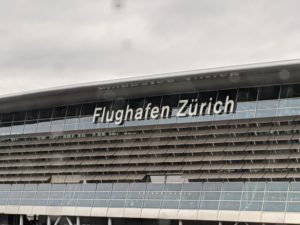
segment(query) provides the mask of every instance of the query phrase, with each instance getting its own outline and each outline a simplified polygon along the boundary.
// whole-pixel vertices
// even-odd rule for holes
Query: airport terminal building
[[[300,224],[300,61],[283,61],[277,62],[183,72],[63,87],[0,97],[0,223],[12,225],[115,225],[132,224],[136,225],[265,224]]]

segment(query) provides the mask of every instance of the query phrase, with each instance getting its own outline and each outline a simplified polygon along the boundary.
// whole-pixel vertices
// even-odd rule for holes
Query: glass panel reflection
[[[276,115],[277,110],[275,109],[271,109],[273,110],[257,110],[256,113],[255,117],[257,118],[270,117],[275,117]]]
[[[39,184],[41,185],[28,184],[0,185],[0,205],[29,205],[44,206],[99,207],[108,207],[121,208],[125,207],[132,208],[152,208],[181,209],[226,210],[257,211],[284,212],[287,202],[287,212],[298,212],[300,203],[300,185],[296,182],[289,183],[285,182],[270,182],[266,183],[260,182],[249,182],[243,183],[227,182],[225,183],[188,183],[183,185],[179,184],[148,184],[148,189],[154,189],[144,191],[146,188],[146,183],[141,183],[131,184],[125,183],[113,184],[71,184],[67,185],[57,184]],[[192,190],[190,191],[181,191],[181,189]],[[201,186],[205,190],[200,192]],[[264,190],[266,186],[266,193]]]
[[[258,101],[257,104],[257,109],[273,109],[277,108],[278,102],[278,100],[267,100],[263,101]]]
[[[264,202],[263,209],[263,211],[281,212],[285,211],[285,207],[286,203],[284,202]]]
[[[281,99],[279,103],[279,108],[294,107],[300,106],[300,98],[296,98],[294,99]]]
[[[141,200],[127,200],[125,206],[125,207],[130,208],[142,208],[143,204],[143,201]]]
[[[164,200],[162,204],[162,208],[171,209],[178,209],[179,205],[179,201],[168,200]]]
[[[260,211],[262,210],[262,206],[263,202],[261,201],[262,202],[256,201],[243,201],[241,202],[241,206],[240,210],[243,211]]]
[[[278,114],[278,116],[289,116],[296,115],[300,115],[300,107],[298,108],[291,108],[279,109]]]
[[[178,208],[183,209],[198,209],[198,206],[199,202],[197,201],[181,201],[180,203],[180,207]]]
[[[219,210],[239,210],[240,206],[240,202],[238,201],[221,201]]]
[[[250,192],[243,192],[243,196],[242,199],[245,200],[258,201],[262,201],[264,197],[264,192],[261,192],[254,191]]]
[[[287,212],[300,212],[300,202],[294,203],[290,202],[289,204],[288,202],[287,208]]]
[[[200,201],[199,209],[215,210],[218,210],[219,206],[219,201]]]

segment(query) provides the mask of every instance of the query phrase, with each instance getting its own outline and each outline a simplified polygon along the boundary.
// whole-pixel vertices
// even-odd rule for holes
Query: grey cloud
[[[33,0],[11,1],[0,0],[0,94],[75,83],[96,81],[131,76],[229,65],[296,58],[300,57],[300,36],[298,11],[300,4],[299,0],[255,0],[251,1],[231,0],[191,0],[187,1],[177,0],[155,0],[151,1],[131,0],[124,1],[120,0],[91,0],[87,1],[77,0],[49,0],[37,1]]]

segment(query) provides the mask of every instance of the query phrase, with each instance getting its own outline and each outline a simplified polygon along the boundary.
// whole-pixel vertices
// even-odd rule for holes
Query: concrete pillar
[[[110,218],[108,218],[108,224],[106,225],[112,225],[112,219]]]
[[[67,217],[66,218],[66,219],[69,225],[73,225],[72,221]]]
[[[19,220],[19,225],[24,225],[24,220],[23,215],[20,215]]]
[[[54,225],[58,225],[59,221],[60,221],[61,217],[58,217],[54,224]]]
[[[47,225],[51,225],[51,221],[50,216],[47,216]]]
[[[183,225],[182,219],[181,221],[180,219],[178,225]]]
[[[78,215],[76,218],[76,225],[80,225],[80,217]]]
[[[222,223],[223,222],[219,221],[218,225],[222,225]]]

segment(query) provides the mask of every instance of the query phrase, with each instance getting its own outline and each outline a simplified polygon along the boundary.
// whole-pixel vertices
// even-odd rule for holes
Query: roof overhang
[[[137,77],[117,80],[88,83],[76,85],[65,86],[4,96],[0,97],[0,112],[8,112],[65,105],[97,101],[109,101],[117,99],[135,98],[139,97],[180,93],[198,91],[225,89],[243,87],[270,85],[293,83],[300,83],[300,60],[293,60],[289,61],[283,61],[227,67],[200,70],[196,70]]]

